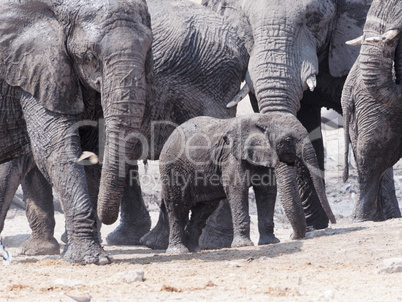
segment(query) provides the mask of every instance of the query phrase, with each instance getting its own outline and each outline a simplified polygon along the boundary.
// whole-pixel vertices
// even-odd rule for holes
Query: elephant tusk
[[[359,37],[352,40],[351,40],[344,42],[348,45],[354,46],[358,46],[362,45],[363,41],[363,36],[361,36]]]
[[[84,151],[80,157],[77,161],[79,162],[83,160],[88,158],[91,163],[93,164],[97,164],[99,162],[99,158],[98,157],[95,153],[87,151]]]
[[[242,88],[236,95],[232,100],[232,101],[227,104],[226,106],[227,108],[231,108],[235,106],[246,97],[246,95],[250,92],[250,88],[247,83],[242,87]]]
[[[384,35],[378,37],[374,37],[368,38],[365,40],[369,43],[375,44],[380,43],[386,43],[390,41],[396,37],[399,33],[400,31],[396,29],[395,29],[387,31]]]
[[[316,77],[317,76],[313,75],[309,77],[306,82],[310,90],[311,91],[313,92],[317,85]]]

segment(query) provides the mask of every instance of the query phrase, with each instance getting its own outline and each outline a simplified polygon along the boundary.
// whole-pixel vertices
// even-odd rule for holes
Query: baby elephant
[[[170,228],[168,253],[181,253],[198,250],[198,240],[207,218],[217,207],[221,199],[227,198],[231,208],[234,232],[232,247],[253,245],[250,239],[250,218],[248,212],[248,188],[253,185],[256,197],[260,236],[272,237],[272,242],[278,242],[273,233],[273,218],[277,186],[280,193],[281,200],[286,214],[292,225],[294,239],[305,237],[306,225],[303,210],[296,182],[296,175],[293,165],[296,159],[302,159],[309,168],[314,184],[322,205],[331,222],[336,222],[327,200],[323,180],[320,174],[315,152],[306,131],[292,114],[280,113],[260,114],[256,113],[230,119],[219,119],[208,117],[200,117],[194,118],[176,128],[163,147],[160,157],[160,172],[162,179],[162,198],[167,210]],[[188,218],[190,209],[192,213],[190,222]],[[266,215],[270,219],[260,219]]]

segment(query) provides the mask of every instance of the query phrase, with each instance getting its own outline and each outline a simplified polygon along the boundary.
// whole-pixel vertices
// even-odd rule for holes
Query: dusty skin
[[[339,223],[325,230],[310,232],[307,239],[294,241],[289,239],[291,228],[280,207],[276,208],[276,235],[282,242],[274,245],[200,252],[196,254],[168,255],[161,250],[155,251],[142,247],[119,247],[105,246],[106,251],[113,257],[113,264],[105,266],[76,266],[66,263],[57,256],[37,257],[18,256],[18,245],[29,237],[30,230],[23,210],[15,208],[10,210],[3,233],[6,249],[13,254],[13,262],[8,266],[0,265],[0,301],[74,301],[72,297],[88,301],[91,296],[91,301],[265,301],[380,301],[402,301],[402,273],[379,273],[385,259],[402,258],[402,218],[381,222],[352,223],[351,216],[356,190],[356,169],[351,169],[351,178],[346,184],[342,182],[343,130],[324,130],[326,151],[327,195]],[[150,163],[142,179],[144,195],[150,209],[153,223],[157,221],[157,208],[155,201],[160,193],[160,186],[154,184],[157,173],[157,163]],[[402,167],[399,163],[395,171],[397,195],[402,201]],[[252,240],[257,243],[255,204],[251,192]],[[59,240],[64,228],[63,214],[57,213],[55,237]],[[144,281],[129,282],[134,271],[143,271]],[[116,224],[102,227],[103,238],[115,228]],[[244,101],[242,112],[248,111],[248,103]]]

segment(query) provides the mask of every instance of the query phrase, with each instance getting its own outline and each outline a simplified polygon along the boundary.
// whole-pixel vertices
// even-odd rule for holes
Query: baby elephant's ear
[[[267,135],[265,128],[259,125],[257,116],[254,116],[247,119],[235,119],[233,123],[231,123],[223,137],[225,142],[226,148],[229,148],[230,152],[236,159],[245,161],[252,165],[268,167],[275,167],[279,161],[279,159],[276,153],[272,147]]]
[[[253,127],[244,141],[241,159],[246,161],[252,165],[268,167],[274,167],[278,164],[279,160],[277,155],[271,145],[265,132],[263,132],[259,127]]]

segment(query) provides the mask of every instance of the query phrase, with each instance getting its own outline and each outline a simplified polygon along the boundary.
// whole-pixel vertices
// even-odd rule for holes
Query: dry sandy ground
[[[259,246],[237,249],[228,249],[181,255],[168,255],[161,251],[155,251],[142,247],[105,247],[114,260],[113,264],[105,266],[77,266],[66,263],[57,256],[43,257],[18,256],[18,245],[29,236],[30,231],[23,211],[15,208],[10,211],[2,234],[7,248],[13,255],[13,262],[8,266],[0,265],[0,301],[75,301],[69,296],[81,298],[85,302],[91,296],[93,301],[205,301],[327,301],[402,301],[402,273],[382,273],[384,259],[402,258],[402,219],[376,223],[371,222],[352,224],[351,216],[355,194],[355,170],[351,169],[352,177],[347,184],[342,183],[343,130],[331,131],[325,131],[327,178],[327,194],[339,222],[326,230],[311,232],[307,239],[295,241],[289,240],[291,229],[279,205],[276,211],[276,235],[282,242],[269,246]],[[150,163],[143,179],[145,197],[149,205],[154,224],[158,216],[154,202],[160,193],[160,187],[153,184],[157,174],[157,163]],[[58,212],[55,237],[59,239],[63,231],[64,217]],[[255,206],[252,206],[252,240],[257,241]],[[401,197],[399,178],[402,170],[399,166],[396,170],[397,196]],[[115,228],[116,224],[103,228],[103,238]],[[144,272],[144,281],[132,281],[138,272]]]

